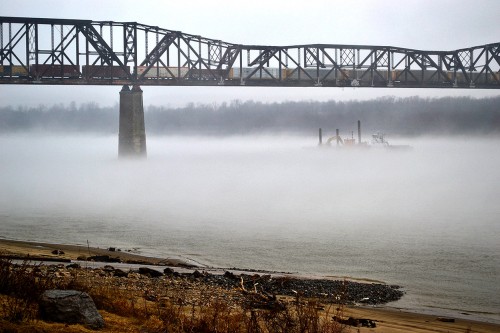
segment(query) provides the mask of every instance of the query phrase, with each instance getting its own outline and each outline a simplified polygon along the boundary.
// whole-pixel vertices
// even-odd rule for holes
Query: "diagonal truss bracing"
[[[264,86],[372,87],[459,88],[500,88],[500,43],[495,43],[449,51],[426,51],[386,46],[318,44],[283,46],[240,45],[133,22],[123,22],[7,17],[0,17],[0,83],[11,84],[93,84],[185,85]]]

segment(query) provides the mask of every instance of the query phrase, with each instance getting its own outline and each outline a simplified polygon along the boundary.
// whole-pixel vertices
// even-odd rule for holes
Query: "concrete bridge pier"
[[[141,157],[145,158],[147,156],[144,114],[143,101],[143,93],[139,85],[134,85],[131,90],[128,85],[124,85],[120,93],[120,104],[119,127],[119,138],[118,157]]]

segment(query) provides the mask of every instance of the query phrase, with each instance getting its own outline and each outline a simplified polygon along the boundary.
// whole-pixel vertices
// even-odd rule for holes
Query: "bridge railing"
[[[347,87],[500,88],[500,42],[450,51],[426,51],[386,46],[340,45],[314,44],[307,45],[275,46],[241,45],[132,22],[122,22],[56,19],[0,17],[0,83],[15,84],[90,84],[191,85],[302,86]]]

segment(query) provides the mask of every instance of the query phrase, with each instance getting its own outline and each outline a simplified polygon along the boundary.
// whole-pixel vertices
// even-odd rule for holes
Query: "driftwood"
[[[438,317],[437,320],[443,322],[447,322],[454,323],[455,321],[455,319],[454,318],[442,317]]]
[[[247,290],[244,285],[244,281],[243,277],[240,277],[240,290],[246,297],[246,302],[248,307],[254,309],[260,309],[275,310],[284,309],[285,305],[281,301],[277,299],[276,295],[272,295],[267,293],[263,291],[259,292],[257,289],[258,283],[254,283],[252,291]]]

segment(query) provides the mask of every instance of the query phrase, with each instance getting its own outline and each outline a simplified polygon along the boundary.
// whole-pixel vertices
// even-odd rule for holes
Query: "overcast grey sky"
[[[450,50],[500,41],[500,0],[343,0],[261,0],[241,1],[229,0],[191,1],[123,0],[119,1],[35,0],[2,0],[2,16],[19,16],[124,21],[132,21],[240,44],[285,45],[318,43],[333,44],[386,45],[428,50]],[[255,99],[265,102],[291,100],[365,99],[389,95],[400,96],[498,96],[500,91],[435,89],[306,88],[196,87],[143,87],[145,105],[156,104],[176,106],[188,103],[219,103],[223,101]],[[118,102],[119,87],[22,86],[2,85],[0,91],[1,105],[43,104],[96,101],[101,105],[112,105]]]

